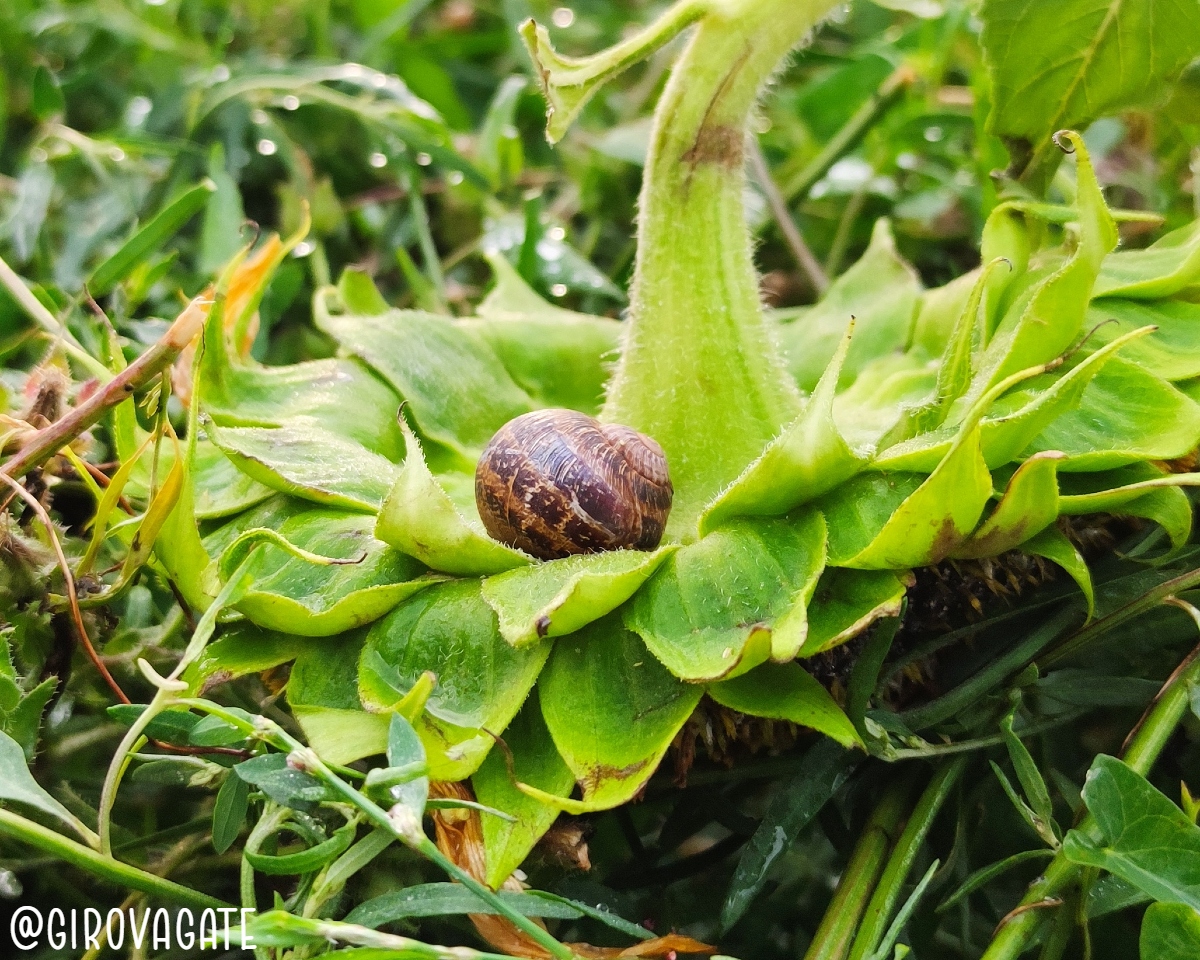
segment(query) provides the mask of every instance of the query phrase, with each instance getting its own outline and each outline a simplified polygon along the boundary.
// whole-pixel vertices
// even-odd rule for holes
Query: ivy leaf
[[[472,777],[472,786],[480,803],[512,815],[514,820],[508,821],[495,817],[483,817],[481,821],[487,870],[486,883],[497,890],[520,865],[559,815],[559,809],[518,789],[513,779],[555,796],[568,797],[575,784],[575,777],[558,752],[543,717],[540,701],[535,691],[505,731],[503,740],[508,751],[493,749]],[[511,754],[512,770],[508,767],[507,754]]]
[[[1036,160],[1054,150],[1051,135],[1062,128],[1081,128],[1100,117],[1133,107],[1150,107],[1165,97],[1168,85],[1196,55],[1195,37],[1200,33],[1200,9],[1192,2],[1125,2],[1121,0],[1064,0],[1050,5],[1034,0],[986,0],[980,14],[984,24],[982,42],[993,89],[993,108],[988,120],[988,131],[1007,139],[1023,141]]]
[[[1182,903],[1155,903],[1148,908],[1143,918],[1139,941],[1140,960],[1190,960],[1200,954],[1200,912]]]
[[[535,642],[540,638],[566,635],[611,612],[636,593],[673,551],[675,547],[665,547],[652,552],[622,550],[580,555],[517,568],[488,578],[483,583],[483,597],[498,615],[501,635],[516,647]]]
[[[797,662],[780,664],[766,663],[741,676],[709,685],[708,693],[717,703],[745,714],[790,722],[825,734],[844,746],[864,747],[853,725],[825,688]]]
[[[825,522],[819,514],[810,511],[784,520],[737,520],[676,551],[637,595],[625,613],[625,625],[640,636],[652,653],[676,676],[696,683],[741,674],[769,658],[782,663],[795,657],[807,637],[807,606],[825,564]]]
[[[297,418],[278,428],[208,426],[209,437],[248,476],[273,489],[315,502],[368,512],[378,510],[399,471],[391,461],[355,442],[332,433],[305,418]]]
[[[704,688],[678,680],[656,660],[636,634],[622,628],[619,614],[613,614],[558,642],[542,674],[538,689],[542,712],[556,748],[582,789],[583,801],[566,800],[522,784],[522,789],[547,803],[572,812],[613,808],[633,797],[653,773],[669,745],[700,700]]]
[[[1097,831],[1094,835],[1078,829],[1069,832],[1063,843],[1063,851],[1072,862],[1103,869],[1133,884],[1157,900],[1184,904],[1200,910],[1200,887],[1195,880],[1200,874],[1200,828],[1178,807],[1136,772],[1115,758],[1101,755],[1094,761],[1083,790],[1083,798],[1095,822]]]
[[[529,564],[531,558],[519,551],[491,539],[484,528],[476,506],[473,477],[466,474],[445,474],[435,478],[427,465],[420,442],[406,424],[402,423],[407,449],[406,459],[384,501],[376,529],[379,538],[437,570],[464,575],[492,574]]]

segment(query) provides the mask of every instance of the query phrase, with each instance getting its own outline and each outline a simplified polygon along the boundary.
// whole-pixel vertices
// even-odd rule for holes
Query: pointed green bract
[[[781,662],[794,658],[807,637],[807,605],[825,564],[825,522],[819,514],[807,511],[787,520],[736,520],[672,555],[626,610],[625,625],[640,636],[652,653],[676,676],[694,682],[713,680],[742,673],[770,658]]]
[[[1063,458],[1058,452],[1047,452],[1033,456],[1019,467],[1010,480],[994,511],[985,519],[966,542],[951,551],[950,557],[967,559],[995,556],[1017,547],[1053,523],[1059,514],[1058,465]]]
[[[474,504],[472,477],[462,475],[457,486],[463,495],[455,499],[430,471],[425,461],[421,445],[406,424],[402,424],[408,452],[405,461],[383,503],[376,529],[378,538],[437,570],[462,575],[492,574],[527,564],[531,559],[523,553],[491,539],[484,529]]]
[[[1027,553],[1047,559],[1058,565],[1071,576],[1084,594],[1087,603],[1088,617],[1092,616],[1095,605],[1094,588],[1090,572],[1085,561],[1077,548],[1057,526],[1051,526],[1024,543],[1021,548]]]

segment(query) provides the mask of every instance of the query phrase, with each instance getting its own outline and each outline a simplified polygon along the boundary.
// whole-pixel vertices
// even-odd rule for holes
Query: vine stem
[[[1143,776],[1148,774],[1190,706],[1190,686],[1200,681],[1200,657],[1195,650],[1175,672],[1160,692],[1150,710],[1129,740],[1122,759],[1132,769]],[[1056,900],[1065,900],[1067,894],[1077,883],[1085,868],[1069,861],[1060,850],[1039,880],[1034,884],[997,932],[981,960],[1016,960],[1029,946],[1042,924],[1046,910],[1037,909],[1037,905]],[[1097,841],[1101,839],[1094,817],[1088,814],[1076,829]],[[1200,625],[1200,612],[1172,597],[1165,600],[1187,610]]]

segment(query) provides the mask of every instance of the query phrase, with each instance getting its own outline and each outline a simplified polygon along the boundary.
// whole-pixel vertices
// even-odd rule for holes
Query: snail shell
[[[663,450],[654,440],[622,425],[605,424],[575,411],[550,408],[519,416],[502,427],[485,447],[476,470],[476,502],[485,527],[493,538],[544,560],[621,548],[652,550],[659,544],[674,494]]]

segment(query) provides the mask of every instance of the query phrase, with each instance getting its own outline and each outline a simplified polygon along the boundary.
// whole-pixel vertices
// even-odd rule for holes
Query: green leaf
[[[196,440],[191,468],[195,517],[200,520],[217,519],[233,515],[256,505],[276,493],[271,487],[259,483],[243,472],[211,441],[204,438]],[[163,447],[160,469],[172,462],[173,452],[170,447]],[[149,473],[147,469],[144,479],[144,488],[148,491]],[[147,461],[139,461],[139,468]],[[131,489],[136,485],[131,478]]]
[[[1024,552],[1050,560],[1065,570],[1072,578],[1084,594],[1086,600],[1089,620],[1093,614],[1095,606],[1095,594],[1091,576],[1085,560],[1066,535],[1055,526],[1051,526],[1024,543],[1021,548]]]
[[[515,126],[516,111],[522,97],[530,81],[522,75],[513,75],[505,78],[500,84],[491,102],[479,132],[476,164],[488,177],[494,190],[507,188],[519,177],[523,164],[523,150],[520,136]]]
[[[332,433],[303,418],[297,418],[278,428],[208,426],[210,438],[248,476],[273,489],[315,502],[374,513],[380,506],[400,471],[392,462],[357,443]]]
[[[1157,903],[1150,906],[1143,917],[1139,941],[1140,960],[1190,960],[1200,954],[1200,912],[1186,905],[1177,903]]]
[[[457,321],[460,327],[481,337],[492,349],[514,381],[540,406],[570,408],[593,415],[598,412],[610,371],[611,362],[617,352],[621,327],[619,322],[562,309],[543,300],[525,282],[502,254],[485,254],[497,283],[477,309],[478,316]]]
[[[486,805],[514,816],[511,822],[495,817],[482,817],[482,826],[486,865],[485,883],[497,890],[521,864],[559,815],[559,809],[519,790],[515,782],[524,783],[553,796],[568,797],[575,784],[574,776],[557,751],[543,717],[539,698],[535,692],[507,728],[503,738],[507,750],[493,749],[471,779],[477,800]],[[508,763],[509,754],[512,762],[511,773]]]
[[[1092,302],[1086,322],[1093,329],[1092,342],[1106,343],[1127,332],[1150,325],[1158,327],[1151,333],[1122,349],[1122,357],[1164,380],[1177,381],[1200,376],[1200,304],[1180,300],[1144,301],[1114,298]]]
[[[825,734],[844,746],[864,747],[851,722],[826,689],[799,664],[793,662],[780,664],[766,663],[739,677],[712,684],[708,687],[708,695],[719,704],[748,715],[787,721]]]
[[[104,296],[152,253],[160,250],[163,244],[207,204],[216,187],[207,179],[185,191],[170,202],[94,271],[87,283],[89,292],[95,297]]]
[[[1000,726],[1003,739],[1024,794],[1035,817],[1035,827],[1042,838],[1051,846],[1057,846],[1059,833],[1053,818],[1053,809],[1048,789],[1035,761],[1022,741],[1013,730],[1013,714],[1009,713],[1001,722]]]
[[[977,558],[995,556],[1016,548],[1054,522],[1059,514],[1058,466],[1063,457],[1057,450],[1033,455],[1015,471],[995,509],[964,543],[950,552],[952,558]]]
[[[187,743],[198,746],[230,746],[240,743],[246,739],[246,734],[241,726],[231,723],[219,716],[209,715],[200,720],[189,732]],[[226,707],[226,711],[236,716],[241,720],[253,724],[254,717],[246,711],[236,707]]]
[[[633,797],[650,777],[675,736],[699,702],[704,688],[675,679],[654,657],[636,635],[622,627],[619,614],[612,614],[557,642],[539,682],[539,696],[544,717],[556,747],[582,789],[583,802],[569,801],[524,787],[544,802],[575,812],[613,808]]]
[[[214,849],[217,854],[224,854],[237,839],[247,815],[249,798],[249,784],[239,776],[228,775],[218,791],[213,811],[211,838]]]
[[[146,727],[144,733],[147,737],[168,743],[183,744],[189,743],[191,731],[203,718],[184,709],[169,709],[156,714]],[[127,727],[131,726],[146,709],[145,704],[113,704],[106,709],[107,716],[114,721]]]
[[[739,516],[772,516],[782,514],[834,488],[864,466],[869,451],[855,451],[847,444],[834,420],[833,408],[835,392],[847,354],[853,341],[855,324],[852,320],[800,416],[769,444],[761,456],[710,505],[700,518],[700,534],[704,535],[727,519]]]
[[[531,400],[516,384],[481,335],[446,318],[432,314],[394,310],[380,316],[335,316],[318,314],[318,326],[336,340],[342,348],[375,370],[398,392],[422,436],[453,451],[470,464],[498,428],[515,417],[532,409]]]
[[[1054,856],[1054,851],[1045,849],[1023,851],[975,871],[944,901],[938,906],[936,912],[940,914],[945,912],[975,891],[983,887],[1012,868],[1026,862],[1048,859]]]
[[[267,753],[242,762],[232,768],[233,773],[253,786],[275,802],[303,811],[313,810],[316,804],[331,797],[322,781],[303,771],[291,768],[288,764],[288,756],[282,753]]]
[[[26,693],[22,694],[18,702],[8,710],[3,719],[3,731],[19,743],[27,759],[32,761],[35,755],[45,708],[58,689],[60,682],[58,676],[52,675],[47,677]]]
[[[401,712],[394,712],[391,716],[388,729],[387,757],[388,767],[372,770],[367,776],[367,787],[386,781],[389,806],[400,803],[408,807],[418,820],[423,816],[429,796],[430,785],[429,778],[422,773],[414,775],[413,770],[427,771],[425,750],[418,733]]]
[[[869,360],[900,350],[906,343],[923,287],[912,268],[898,254],[888,220],[880,219],[875,224],[870,245],[859,261],[834,282],[817,305],[789,324],[780,327],[778,335],[789,369],[802,390],[813,391],[832,359],[851,319],[856,319],[854,335],[837,385],[843,389],[855,381]]]
[[[1096,297],[1123,297],[1138,300],[1153,300],[1177,295],[1200,282],[1200,226],[1192,223],[1166,235],[1147,248],[1139,250],[1117,251],[1106,259],[1094,291]],[[1112,305],[1106,300],[1096,305],[1100,310],[1107,310]]]
[[[979,392],[1022,370],[1052,361],[1068,349],[1080,334],[1093,287],[1105,256],[1116,247],[1118,240],[1116,225],[1108,211],[1082,138],[1069,131],[1062,134],[1063,141],[1069,141],[1077,160],[1077,203],[1079,218],[1079,239],[1074,253],[1067,262],[1033,286],[1014,302],[1001,320],[981,360],[981,373],[975,388]]]
[[[472,914],[493,915],[496,910],[461,884],[441,883],[429,883],[416,885],[375,897],[359,905],[347,915],[346,922],[375,929],[385,924],[408,918]],[[560,919],[578,919],[585,915],[581,910],[557,898],[544,898],[536,894],[501,891],[498,896],[526,916]]]
[[[808,657],[832,648],[858,635],[877,619],[899,616],[907,586],[907,574],[901,571],[856,570],[829,568],[822,574],[809,605],[809,633],[800,656]]]
[[[32,106],[34,114],[39,122],[44,122],[62,114],[65,110],[65,99],[57,78],[44,66],[38,66],[34,72],[32,83]]]
[[[243,851],[243,857],[257,872],[272,876],[296,875],[315,872],[341,855],[350,845],[354,838],[356,828],[355,824],[348,824],[335,832],[331,837],[304,850],[288,854],[272,855]]]
[[[528,564],[532,559],[520,551],[491,539],[479,518],[474,495],[473,477],[465,474],[434,476],[427,465],[421,444],[406,424],[401,422],[407,449],[406,459],[383,503],[376,529],[376,537],[437,570],[464,575],[492,574]]]
[[[64,806],[41,787],[34,779],[29,770],[24,752],[20,744],[6,733],[0,732],[0,800],[32,808],[50,816],[87,838],[93,838],[91,832]]]
[[[738,675],[770,658],[778,663],[793,659],[804,644],[808,633],[807,606],[825,564],[825,524],[820,515],[810,511],[784,520],[737,520],[674,552],[625,611],[625,625],[640,636],[655,657],[680,679],[698,682]]]
[[[191,664],[183,676],[192,695],[204,689],[252,673],[260,673],[293,660],[302,649],[311,646],[311,642],[303,638],[263,630],[247,623],[232,624],[217,640],[208,645],[198,659]]]
[[[493,744],[490,734],[500,735],[519,710],[551,650],[548,642],[515,649],[500,637],[495,614],[482,598],[478,579],[435,585],[411,598],[370,629],[360,660],[359,687],[362,700],[371,710],[397,709],[427,671],[437,678],[418,725],[429,759],[431,776],[437,779],[462,779],[475,770]]]
[[[228,170],[223,144],[217,142],[210,149],[208,159],[208,178],[214,188],[207,200],[200,238],[200,252],[197,268],[201,274],[214,275],[238,253],[243,243],[241,232],[246,219],[237,182]]]
[[[984,24],[982,42],[991,80],[993,108],[988,121],[988,132],[1024,143],[1023,150],[1032,151],[1035,158],[1052,153],[1051,136],[1062,128],[1082,128],[1097,118],[1133,107],[1149,107],[1166,98],[1167,86],[1196,55],[1194,39],[1200,27],[1200,14],[1193,3],[1132,3],[1121,0],[1063,0],[1051,5],[1032,0],[986,0],[980,14]]]
[[[1079,407],[1063,414],[1048,424],[1028,448],[1028,452],[1059,449],[1068,457],[1060,467],[1062,472],[1105,470],[1142,460],[1168,460],[1187,455],[1200,443],[1200,406],[1175,387],[1134,363],[1121,358],[1113,358],[1099,371],[1085,391]]]
[[[579,555],[517,568],[488,578],[483,582],[482,595],[497,614],[501,635],[514,646],[522,646],[544,637],[555,637],[569,634],[614,610],[636,593],[676,548],[665,547],[652,552],[621,550]]]
[[[423,565],[374,538],[374,518],[361,514],[349,514],[327,509],[301,509],[276,527],[280,536],[305,552],[350,562],[340,564],[318,563],[291,553],[270,542],[260,543],[246,561],[254,582],[235,608],[258,626],[280,632],[315,637],[336,635],[378,619],[402,600],[440,579],[426,574]]]
[[[1200,830],[1184,812],[1133,770],[1115,758],[1101,755],[1093,763],[1083,790],[1083,797],[1097,828],[1096,835],[1073,829],[1064,840],[1063,851],[1072,862],[1103,869],[1133,884],[1157,900],[1184,904],[1200,910],[1200,887],[1195,880],[1200,874]]]
[[[741,853],[721,911],[721,929],[727,931],[735,925],[765,885],[772,867],[838,790],[848,775],[856,755],[829,740],[822,740],[808,750],[796,775],[778,788],[759,825]]]

